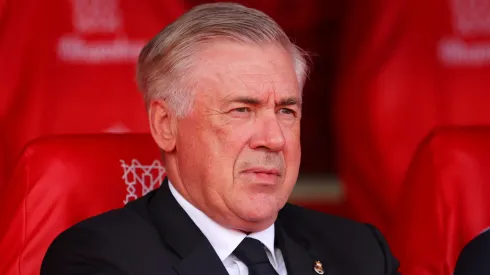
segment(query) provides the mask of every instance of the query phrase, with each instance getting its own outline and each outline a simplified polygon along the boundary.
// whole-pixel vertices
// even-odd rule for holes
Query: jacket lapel
[[[284,230],[277,221],[276,224],[276,242],[282,253],[286,266],[289,275],[296,275],[319,274],[314,269],[316,261],[320,261],[324,270],[326,269],[325,263],[321,260],[315,257],[302,246],[295,242]],[[329,274],[325,272],[324,274]]]
[[[152,199],[149,206],[150,211],[150,215],[162,238],[165,244],[172,248],[181,260],[174,262],[174,268],[178,274],[185,275],[205,274],[227,275],[227,271],[213,248],[207,239],[177,202],[169,190],[167,178],[161,186]]]
[[[174,267],[178,274],[184,275],[207,274],[214,274],[221,275],[219,274],[227,275],[228,273],[210,243],[206,240],[198,244],[191,253],[184,257],[181,262],[174,266]]]
[[[282,222],[281,219],[281,211],[275,224],[276,232],[276,245],[280,248],[287,267],[288,275],[303,275],[312,274],[337,275],[341,274],[333,264],[331,256],[327,254],[327,247],[318,247],[318,245],[301,232],[296,232],[287,226],[285,225],[293,222],[289,220]]]

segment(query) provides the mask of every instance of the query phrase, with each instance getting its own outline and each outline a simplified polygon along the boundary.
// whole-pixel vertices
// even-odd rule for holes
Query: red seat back
[[[142,47],[165,26],[173,21],[185,11],[183,0],[143,0],[136,3],[131,0],[72,0],[53,0],[49,6],[35,0],[16,0],[4,5],[0,4],[0,61],[0,131],[3,135],[0,139],[0,185],[7,181],[19,154],[28,141],[45,136],[67,134],[88,134],[109,132],[128,133],[149,133],[147,114],[145,110],[143,100],[136,87],[135,74],[137,57]]]
[[[435,127],[453,125],[460,126],[490,124],[488,81],[490,74],[490,57],[486,53],[490,47],[490,34],[486,15],[489,8],[488,1],[442,0],[382,0],[366,1],[351,1],[342,44],[340,83],[336,94],[334,115],[339,153],[339,171],[346,190],[346,203],[356,219],[373,223],[387,233],[395,215],[394,209],[401,195],[401,186],[408,166],[419,143]]]
[[[11,181],[2,188],[0,203],[1,214],[0,219],[0,274],[17,275],[38,275],[42,259],[49,245],[58,234],[79,221],[112,209],[122,207],[128,201],[139,197],[160,185],[165,173],[160,161],[161,154],[150,135],[126,134],[103,134],[99,135],[49,137],[36,140],[28,144],[22,154]]]
[[[396,215],[391,242],[392,248],[401,261],[402,275],[452,275],[456,260],[463,246],[485,229],[490,226],[490,168],[490,127],[471,127],[467,128],[440,129],[436,131],[423,142],[411,164],[405,181],[403,185],[399,208]]]

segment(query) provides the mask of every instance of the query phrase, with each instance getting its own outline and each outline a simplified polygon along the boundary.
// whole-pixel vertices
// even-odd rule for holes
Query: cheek
[[[300,164],[301,160],[301,146],[300,139],[299,130],[297,131],[290,131],[285,133],[286,144],[283,152],[287,168],[285,182],[287,190],[292,189],[296,182],[298,177]]]
[[[300,132],[300,128],[299,124],[295,126],[290,128],[283,128],[283,133],[286,141],[285,150],[284,148],[285,154],[290,154],[297,157],[301,155],[301,151]]]
[[[251,131],[250,127],[244,126],[231,126],[227,127],[221,127],[215,131],[216,135],[216,151],[227,156],[236,158],[237,156],[247,144]]]
[[[235,165],[244,145],[246,145],[245,132],[239,127],[222,127],[218,128],[208,127],[198,142],[205,146],[205,151],[200,151],[203,153],[199,160],[207,163],[207,171],[204,171],[211,182],[219,182],[221,184],[211,189],[229,188],[233,180],[235,169]]]

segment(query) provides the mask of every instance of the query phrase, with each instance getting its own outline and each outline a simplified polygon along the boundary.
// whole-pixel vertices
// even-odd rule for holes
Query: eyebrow
[[[286,97],[288,98],[283,98],[279,100],[280,101],[276,103],[276,106],[289,106],[296,105],[301,108],[302,103],[300,99],[296,97]],[[262,102],[258,99],[257,98],[244,96],[245,97],[238,97],[232,100],[231,102],[242,103],[252,105],[260,105]]]
[[[287,97],[289,98],[285,98],[281,99],[277,105],[280,106],[285,106],[298,105],[296,106],[301,107],[302,103],[300,99],[296,97]]]

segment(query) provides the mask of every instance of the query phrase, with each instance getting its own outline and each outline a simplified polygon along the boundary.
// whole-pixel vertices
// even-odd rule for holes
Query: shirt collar
[[[212,245],[221,261],[222,261],[231,255],[236,248],[247,235],[242,232],[226,228],[220,225],[190,203],[174,188],[170,181],[168,181],[170,191],[179,204],[199,228]],[[275,235],[274,224],[262,231],[252,233],[247,236],[256,239],[262,242],[269,251],[274,261],[276,262],[274,242]]]

